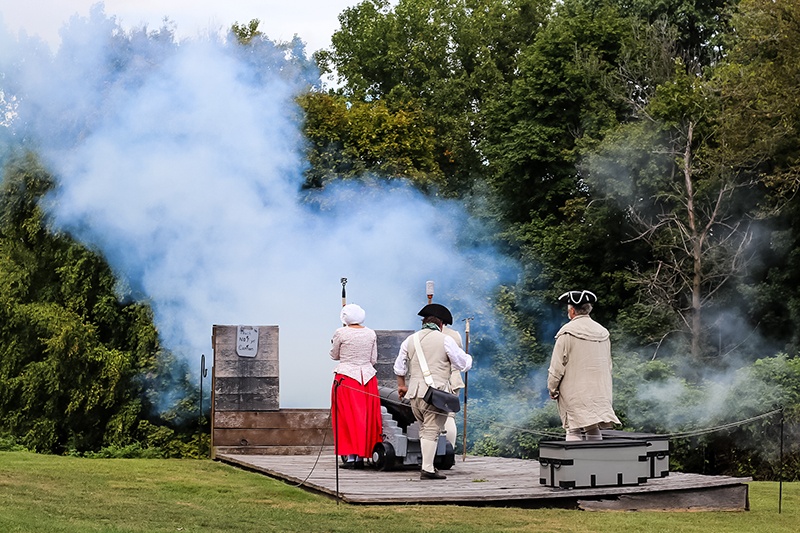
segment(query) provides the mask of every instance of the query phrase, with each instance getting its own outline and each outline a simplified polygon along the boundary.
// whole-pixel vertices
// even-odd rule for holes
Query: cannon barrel
[[[396,389],[383,386],[379,386],[380,403],[404,431],[408,426],[416,421],[416,419],[412,411],[409,400],[400,398]]]

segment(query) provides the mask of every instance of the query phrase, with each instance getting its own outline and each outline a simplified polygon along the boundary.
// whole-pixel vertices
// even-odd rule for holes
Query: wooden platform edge
[[[591,489],[547,489],[538,484],[527,486],[503,481],[488,494],[474,484],[474,476],[482,476],[482,470],[476,471],[446,492],[423,490],[413,470],[385,472],[381,475],[391,476],[389,480],[378,485],[396,487],[390,491],[375,490],[374,479],[370,485],[370,473],[354,487],[352,471],[341,471],[342,486],[334,485],[334,472],[330,465],[332,457],[325,454],[287,456],[220,455],[215,460],[252,472],[262,474],[294,486],[350,504],[363,505],[457,505],[475,507],[557,508],[595,511],[749,511],[749,478],[675,473],[667,478],[658,479],[637,487],[610,487]],[[512,459],[476,457],[472,468],[507,469]],[[367,485],[360,485],[366,479]]]
[[[577,505],[581,510],[592,511],[696,511],[749,511],[749,487],[746,483],[742,484],[680,491],[676,490],[638,494],[622,494],[615,498],[596,500],[580,500]]]
[[[342,493],[339,498],[346,503],[362,505],[397,505],[408,504],[431,505],[460,505],[474,507],[511,507],[535,509],[540,508],[557,508],[590,511],[647,511],[680,512],[720,511],[726,512],[741,511],[749,511],[749,486],[744,482],[736,483],[729,480],[720,480],[726,485],[715,487],[691,487],[669,490],[634,492],[621,492],[617,494],[599,494],[588,489],[571,489],[542,494],[508,494],[501,498],[491,498],[476,500],[473,496],[461,495],[450,495],[444,500],[440,494],[408,496],[410,495],[383,495],[379,500],[355,494]],[[635,490],[642,487],[620,487],[619,490]],[[605,487],[604,491],[613,491],[614,487]],[[335,492],[325,491],[334,496]]]

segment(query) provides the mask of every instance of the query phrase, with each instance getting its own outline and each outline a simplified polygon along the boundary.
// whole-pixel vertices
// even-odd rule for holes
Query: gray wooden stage
[[[215,459],[231,465],[262,473],[353,504],[447,504],[477,506],[552,507],[591,510],[713,510],[736,511],[749,510],[748,478],[739,478],[670,472],[668,477],[649,480],[637,486],[567,489],[546,487],[539,482],[539,464],[537,460],[528,460],[478,456],[456,457],[456,464],[451,470],[441,471],[447,475],[447,480],[419,480],[419,469],[382,472],[368,467],[362,470],[339,469],[337,494],[336,475],[336,458],[330,451],[319,456],[315,455],[254,455],[216,454]]]

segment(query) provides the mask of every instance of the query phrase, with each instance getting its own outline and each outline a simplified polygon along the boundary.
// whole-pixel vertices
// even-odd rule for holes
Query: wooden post
[[[464,373],[464,394],[463,417],[463,422],[462,445],[463,450],[462,457],[462,462],[466,460],[467,446],[467,409],[468,387],[468,371]],[[470,321],[474,318],[470,317],[465,319],[465,352],[469,354]]]

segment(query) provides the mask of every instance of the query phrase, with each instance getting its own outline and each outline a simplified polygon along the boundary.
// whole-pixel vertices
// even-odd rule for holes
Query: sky
[[[308,54],[330,45],[330,37],[339,27],[338,16],[344,9],[359,4],[357,0],[110,0],[104,1],[106,15],[117,17],[121,26],[127,29],[145,24],[151,28],[159,28],[165,17],[176,24],[177,35],[182,38],[229,28],[235,22],[243,24],[259,18],[261,31],[274,41],[289,41],[296,34],[305,42]],[[3,24],[12,35],[24,30],[29,36],[37,35],[55,49],[60,43],[59,30],[72,15],[87,16],[91,6],[100,2],[96,0],[0,0],[0,16]]]

